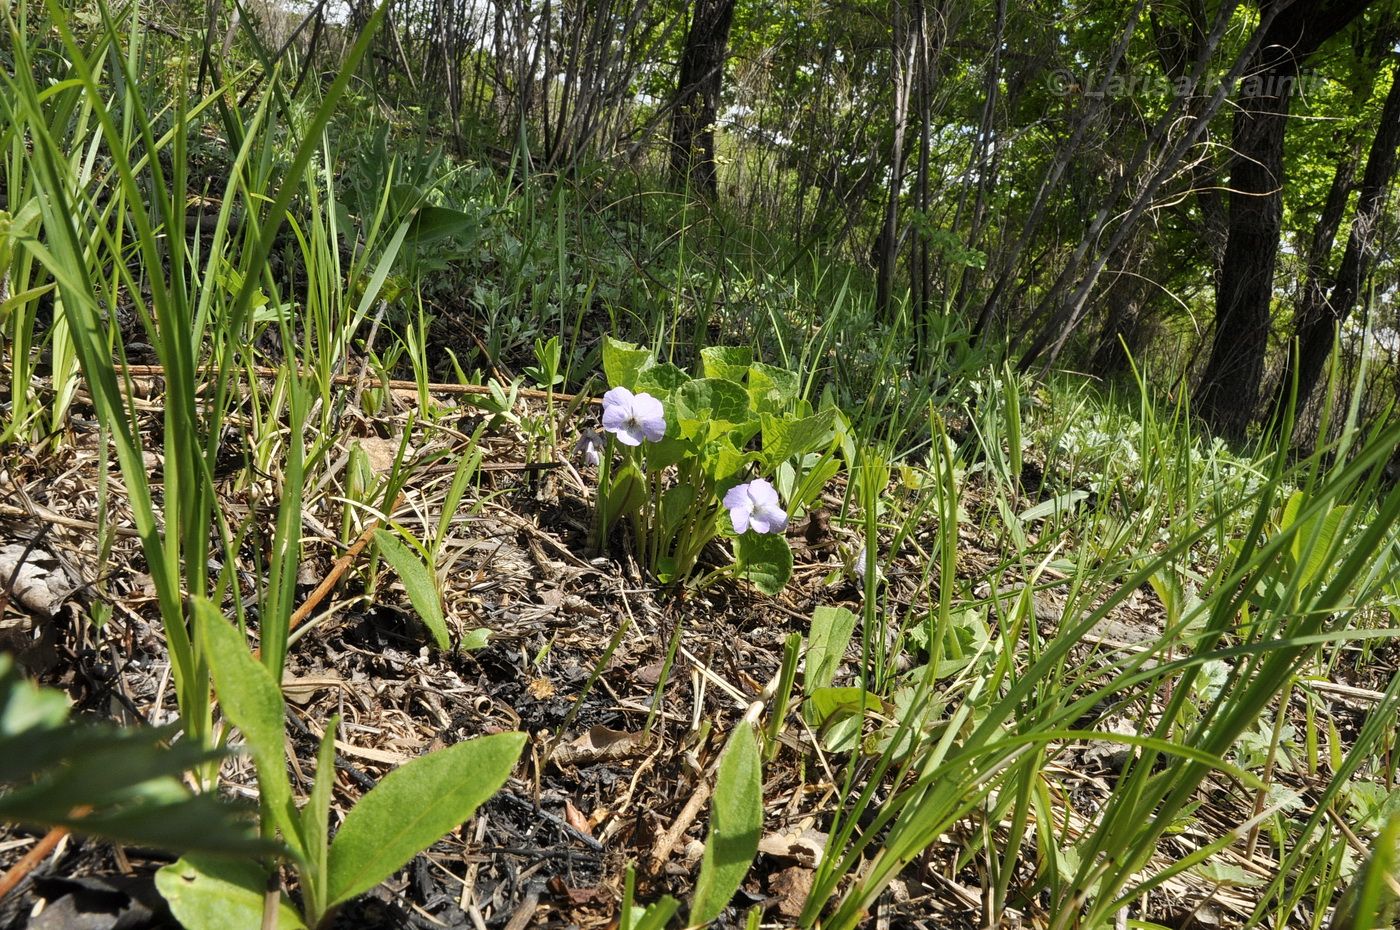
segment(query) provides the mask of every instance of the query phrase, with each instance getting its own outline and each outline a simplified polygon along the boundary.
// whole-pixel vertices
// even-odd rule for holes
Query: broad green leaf
[[[695,440],[682,438],[678,435],[670,435],[655,443],[646,443],[644,450],[647,465],[650,470],[655,471],[676,465],[689,456],[694,455],[697,447]],[[672,429],[675,422],[672,418],[668,423],[668,429]]]
[[[1082,489],[1075,489],[1040,503],[1019,514],[1018,518],[1021,523],[1028,523],[1071,511],[1077,504],[1089,497],[1089,492]]]
[[[1311,527],[1300,530],[1294,541],[1295,553],[1300,544],[1307,548],[1306,559],[1299,559],[1303,567],[1301,580],[1305,585],[1317,577],[1327,565],[1327,560],[1333,555],[1332,548],[1337,535],[1350,509],[1347,505],[1340,505],[1333,508],[1322,517],[1322,523],[1315,536]]]
[[[762,777],[758,744],[751,726],[743,723],[732,735],[719,764],[711,807],[711,822],[689,916],[689,926],[701,926],[716,919],[737,891],[756,854],[763,823]]]
[[[823,726],[835,720],[850,716],[861,716],[867,712],[878,712],[882,706],[878,697],[866,689],[852,687],[820,687],[812,690],[807,702],[808,716],[809,722],[814,726]]]
[[[285,706],[279,685],[265,665],[253,658],[241,633],[224,619],[207,599],[198,598],[193,601],[194,616],[224,716],[242,732],[254,761],[263,807],[271,813],[287,841],[300,848],[302,844],[286,767],[285,748]]]
[[[46,767],[28,770],[24,786],[0,794],[0,821],[50,828],[61,826],[77,832],[122,843],[180,852],[267,854],[279,851],[280,845],[256,837],[254,811],[208,794],[192,794],[181,779],[182,774],[217,758],[216,753],[164,743],[176,735],[170,728],[120,731],[113,727],[82,723],[35,734],[17,754],[13,745],[4,746],[4,752],[29,757],[59,748],[59,757]],[[74,817],[75,810],[88,812]]]
[[[784,498],[788,500],[791,510],[796,511],[808,508],[821,494],[826,485],[840,471],[840,463],[833,455],[816,456],[816,464],[808,467],[794,483],[795,487]]]
[[[797,398],[799,387],[799,380],[796,374],[784,369],[758,362],[754,362],[749,368],[748,381],[748,392],[753,410],[758,413],[785,414],[791,409]]]
[[[693,485],[679,484],[667,489],[662,496],[661,509],[663,536],[669,539],[675,533],[686,516],[696,497],[696,490]]]
[[[668,895],[663,895],[660,899],[645,907],[633,906],[631,912],[621,926],[625,930],[665,930],[672,917],[679,908],[681,902]]]
[[[749,419],[730,430],[725,436],[739,449],[747,448],[751,440],[758,435],[761,429],[761,423],[757,417],[750,415]],[[758,460],[758,455],[754,452],[754,459]]]
[[[274,852],[279,846],[255,837],[249,809],[221,800],[212,793],[192,794],[182,781],[184,773],[220,758],[223,752],[203,747],[193,740],[174,740],[177,728],[120,728],[104,722],[67,721],[68,699],[59,691],[38,687],[20,674],[9,655],[0,655],[0,782],[10,788],[0,793],[0,821],[47,827],[60,826],[120,842],[176,851],[253,854]]]
[[[63,724],[68,717],[70,704],[68,698],[60,691],[41,687],[14,671],[14,658],[8,654],[0,654],[0,715],[0,738],[8,738],[38,730],[52,729]]]
[[[1291,494],[1284,507],[1279,520],[1279,529],[1283,531],[1289,530],[1297,520],[1299,513],[1307,502],[1305,493],[1301,490],[1296,490]],[[1298,532],[1293,535],[1289,551],[1295,567],[1302,565],[1304,558],[1304,549],[1307,544],[1307,531],[1306,527],[1300,527]]]
[[[678,389],[691,379],[690,375],[673,364],[663,363],[644,368],[637,375],[635,391],[649,393],[665,401]]]
[[[676,580],[679,569],[679,561],[675,556],[667,555],[657,557],[654,574],[661,584],[668,584]]]
[[[735,538],[736,574],[752,583],[761,591],[771,596],[777,595],[783,588],[791,576],[793,564],[792,552],[785,538],[780,534],[759,534],[751,531]]]
[[[480,227],[478,217],[451,208],[429,205],[418,210],[410,226],[408,240],[418,245],[424,244],[443,238],[461,236]]]
[[[634,513],[640,508],[646,498],[645,480],[641,472],[635,465],[629,463],[620,469],[612,476],[605,503],[604,513],[608,527],[613,527],[622,516]]]
[[[1286,530],[1295,522],[1299,513],[1306,501],[1306,496],[1302,490],[1295,490],[1290,496],[1284,507],[1279,522],[1280,529]]]
[[[465,652],[475,651],[486,647],[489,643],[492,631],[486,628],[476,628],[468,632],[462,639],[459,649]]]
[[[814,608],[804,669],[804,690],[809,696],[817,689],[829,686],[837,669],[843,660],[857,620],[856,615],[847,608],[823,605]]]
[[[382,529],[376,529],[374,534],[376,543],[381,553],[399,577],[407,593],[412,606],[429,630],[439,649],[446,650],[450,648],[450,641],[441,603],[440,592],[432,572],[422,559],[402,543],[394,534]]]
[[[814,689],[803,707],[804,716],[810,726],[819,730],[825,747],[832,752],[846,752],[856,747],[861,730],[863,717],[866,712],[877,712],[882,708],[878,697],[858,687],[825,687]]]
[[[183,858],[159,870],[154,878],[157,889],[165,899],[177,921],[187,930],[255,930],[263,925],[263,914],[268,875],[255,861],[200,856]],[[280,930],[306,930],[305,923],[284,896],[278,907],[275,926]]]
[[[830,446],[834,439],[834,415],[828,410],[809,417],[798,419],[776,416],[769,413],[762,414],[763,453],[771,468],[796,455],[804,455]]]
[[[737,483],[742,471],[752,462],[758,458],[758,454],[741,451],[734,443],[731,435],[726,435],[705,445],[702,463],[703,470],[716,487],[722,487],[726,490]]]
[[[718,378],[743,383],[748,373],[753,357],[753,353],[751,347],[723,347],[718,346],[701,349],[702,369],[705,378]]]
[[[352,808],[331,845],[328,860],[328,906],[334,906],[371,889],[467,819],[499,789],[511,772],[526,740],[525,733],[503,733],[469,740],[418,758],[390,772]]]
[[[731,381],[712,378],[689,380],[677,392],[678,417],[682,435],[688,437],[700,436],[701,438],[718,436],[750,420],[748,397],[743,387]]]
[[[1227,862],[1207,861],[1194,866],[1191,871],[1218,886],[1249,887],[1257,887],[1266,883],[1265,878],[1240,866]]]
[[[656,363],[650,350],[640,348],[635,345],[617,340],[605,335],[602,348],[602,359],[604,371],[609,387],[625,387],[631,390],[637,390],[637,382],[640,372]]]

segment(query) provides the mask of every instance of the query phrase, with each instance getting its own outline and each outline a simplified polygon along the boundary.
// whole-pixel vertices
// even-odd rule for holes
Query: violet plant
[[[792,554],[783,532],[804,513],[839,469],[841,449],[850,448],[846,418],[828,401],[817,411],[801,394],[797,374],[754,360],[749,348],[716,347],[701,351],[701,377],[694,377],[671,363],[658,362],[652,351],[608,338],[602,350],[604,373],[611,388],[603,397],[603,444],[581,452],[598,452],[599,482],[593,539],[596,550],[604,550],[620,522],[628,522],[639,563],[663,585],[691,582],[706,545],[721,535],[732,541],[733,561],[704,574],[697,583],[703,585],[727,573],[743,577],[768,594],[781,590],[792,573]]]

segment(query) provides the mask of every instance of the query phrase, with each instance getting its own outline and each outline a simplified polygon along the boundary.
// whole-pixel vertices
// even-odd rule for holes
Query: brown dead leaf
[[[611,894],[605,890],[596,887],[588,888],[577,888],[567,885],[562,877],[557,875],[549,880],[548,885],[551,892],[557,896],[567,899],[572,906],[609,905],[612,900]]]
[[[806,901],[812,890],[814,875],[813,870],[800,866],[793,866],[770,875],[768,883],[769,893],[777,899],[776,905],[780,914],[788,918],[795,918],[801,915]]]
[[[552,681],[547,678],[533,678],[527,686],[527,691],[531,696],[537,700],[543,700],[552,697],[556,693],[556,689]]]
[[[44,550],[16,543],[0,547],[0,591],[12,581],[11,593],[15,601],[29,611],[45,617],[52,617],[77,587],[57,559]]]
[[[285,675],[282,684],[283,695],[288,700],[299,705],[307,704],[320,692],[325,690],[344,687],[344,680],[337,674],[332,672],[313,675],[299,676]]]
[[[646,685],[655,685],[660,679],[661,674],[664,668],[664,663],[661,661],[656,661],[640,668],[632,673],[632,678],[635,682]]]
[[[367,437],[356,440],[365,455],[370,466],[377,474],[386,475],[392,471],[397,455],[400,443],[398,439],[384,439],[377,437]]]
[[[599,724],[572,741],[556,748],[553,760],[562,765],[584,765],[624,759],[639,753],[646,745],[646,735],[641,733],[615,730]]]
[[[319,583],[323,576],[323,569],[318,560],[307,560],[299,563],[297,574],[297,584],[301,586],[310,587]]]
[[[567,823],[581,834],[592,837],[589,819],[566,798],[565,803],[565,819]]]
[[[359,747],[338,739],[333,742],[337,750],[343,754],[368,760],[374,762],[395,766],[400,766],[411,760],[413,756],[402,753],[388,751],[371,747]]]

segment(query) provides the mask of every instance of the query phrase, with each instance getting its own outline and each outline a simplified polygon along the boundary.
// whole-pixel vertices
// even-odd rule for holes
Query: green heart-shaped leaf
[[[793,562],[792,552],[785,538],[780,534],[760,534],[753,532],[746,532],[735,540],[736,574],[755,585],[759,590],[771,596],[777,595],[791,577]]]
[[[799,384],[797,375],[789,371],[759,362],[755,362],[749,367],[748,380],[748,392],[753,410],[760,413],[784,414],[790,410],[798,396]]]
[[[701,438],[718,436],[750,420],[748,396],[743,387],[731,381],[705,377],[687,382],[676,393],[682,435],[689,437],[700,436]]]
[[[818,451],[830,446],[834,440],[834,417],[831,411],[827,410],[805,418],[786,418],[767,413],[762,414],[763,452],[771,468],[792,457]]]
[[[655,364],[654,358],[650,350],[606,336],[603,341],[602,352],[603,368],[609,387],[625,387],[631,390],[636,390],[638,377],[641,371]]]
[[[743,383],[753,359],[753,353],[751,347],[709,347],[701,350],[702,370],[705,378],[718,378]]]
[[[638,392],[645,392],[664,400],[668,399],[674,392],[691,379],[690,375],[673,364],[665,363],[649,366],[639,371],[634,389]]]

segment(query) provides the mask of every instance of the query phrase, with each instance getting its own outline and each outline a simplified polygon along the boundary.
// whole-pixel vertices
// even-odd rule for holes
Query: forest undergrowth
[[[653,169],[544,172],[527,156],[465,158],[410,131],[355,78],[381,11],[319,82],[280,68],[211,69],[210,52],[179,54],[135,7],[70,16],[61,3],[21,0],[6,15],[0,122],[0,327],[8,388],[0,416],[0,820],[0,922],[14,926],[243,928],[348,927],[1200,927],[1391,927],[1400,897],[1400,804],[1395,723],[1400,705],[1400,500],[1393,473],[1400,422],[1361,403],[1365,377],[1332,376],[1309,449],[1291,443],[1292,415],[1233,444],[1201,432],[1179,379],[1145,365],[1115,384],[1060,370],[1032,378],[1000,346],[947,318],[878,310],[868,271],[797,247],[781,227],[742,223],[712,202],[664,189]]]

